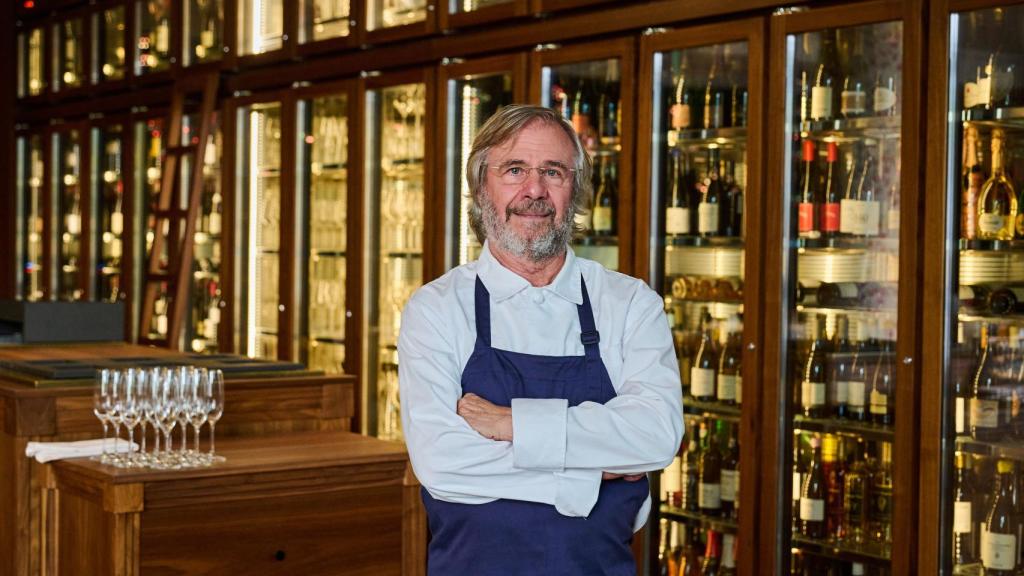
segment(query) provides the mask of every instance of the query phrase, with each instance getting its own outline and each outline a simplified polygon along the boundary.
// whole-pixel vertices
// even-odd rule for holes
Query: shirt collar
[[[497,302],[505,300],[529,288],[531,284],[523,277],[505,267],[494,257],[489,248],[489,241],[485,240],[483,248],[479,258],[477,272],[491,296]],[[583,301],[581,286],[581,272],[572,248],[567,246],[566,258],[561,269],[552,282],[544,287],[573,304],[581,305]]]

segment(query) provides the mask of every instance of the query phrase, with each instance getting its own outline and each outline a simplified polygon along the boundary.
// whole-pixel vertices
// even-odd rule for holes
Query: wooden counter
[[[91,388],[79,386],[36,388],[0,375],[0,511],[0,551],[0,576],[33,576],[41,573],[40,557],[41,505],[39,498],[41,485],[24,453],[28,441],[76,440],[101,437],[103,429],[91,410]],[[354,412],[355,378],[351,376],[306,374],[270,375],[226,380],[225,415],[217,426],[217,439],[237,436],[306,431],[330,431],[349,430]],[[182,354],[162,349],[114,343],[99,345],[25,346],[0,347],[0,360],[49,358],[78,359],[144,356],[180,359]]]
[[[227,462],[207,468],[172,471],[113,468],[85,458],[36,465],[45,482],[43,499],[47,511],[43,551],[43,574],[135,575],[188,574],[419,575],[425,573],[426,523],[418,488],[403,445],[344,432],[316,432],[255,437],[238,437],[217,443]]]

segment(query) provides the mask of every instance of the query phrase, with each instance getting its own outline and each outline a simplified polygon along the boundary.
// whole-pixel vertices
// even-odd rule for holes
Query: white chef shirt
[[[419,481],[435,499],[454,503],[481,504],[504,498],[552,504],[564,516],[587,517],[597,500],[603,471],[624,474],[661,470],[673,461],[683,435],[681,387],[678,365],[661,297],[637,279],[606,269],[596,262],[576,257],[570,248],[561,270],[549,286],[537,287],[497,262],[485,241],[480,259],[456,268],[416,291],[404,309],[398,345],[402,425],[413,468]],[[584,356],[577,306],[582,303],[581,274],[585,280],[600,338],[600,354],[618,396],[603,404],[586,402],[571,408],[565,399],[512,399],[513,441],[493,441],[479,434],[455,411],[462,395],[461,376],[476,342],[474,295],[477,275],[489,291],[492,347],[502,350],[544,356]],[[634,522],[635,531],[644,525],[651,505],[649,496]]]

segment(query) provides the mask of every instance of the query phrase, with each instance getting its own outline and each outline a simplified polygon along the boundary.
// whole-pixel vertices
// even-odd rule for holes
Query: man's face
[[[573,157],[574,147],[568,136],[559,127],[536,121],[529,124],[511,140],[491,149],[488,154],[485,184],[481,199],[484,223],[488,238],[501,250],[536,261],[559,255],[571,238],[573,218],[572,207],[573,173],[567,169],[574,166]],[[536,168],[561,168],[567,176],[563,184],[557,185],[542,176]],[[502,174],[518,167],[529,170],[529,175],[521,184],[510,184],[503,181]]]

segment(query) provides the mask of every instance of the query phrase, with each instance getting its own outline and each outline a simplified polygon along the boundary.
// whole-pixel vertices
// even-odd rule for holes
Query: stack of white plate
[[[806,286],[816,286],[821,282],[860,282],[875,278],[876,266],[875,258],[869,258],[867,254],[861,251],[839,251],[835,252],[809,252],[798,254],[798,281]]]
[[[695,275],[709,277],[743,277],[744,253],[741,248],[713,247],[678,247],[668,246],[666,250],[666,256],[665,267],[667,275]]]
[[[1021,264],[1016,263],[1011,267],[1011,254],[1003,252],[967,251],[961,253],[959,284],[964,285],[997,282],[1004,282],[1011,279],[1011,269],[1014,269],[1015,273],[1019,274],[1024,271]]]

